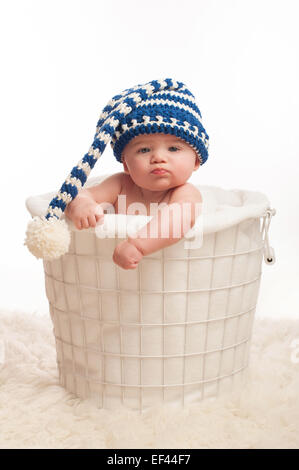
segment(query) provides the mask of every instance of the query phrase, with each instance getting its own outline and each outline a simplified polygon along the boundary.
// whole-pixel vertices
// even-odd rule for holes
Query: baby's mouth
[[[157,168],[151,171],[153,172],[150,173],[155,174],[165,174],[169,172],[165,169],[161,168]]]

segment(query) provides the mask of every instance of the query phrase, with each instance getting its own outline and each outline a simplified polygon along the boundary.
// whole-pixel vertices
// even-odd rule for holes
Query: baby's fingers
[[[74,222],[76,228],[80,230],[82,229],[82,226],[81,219],[79,219]]]
[[[100,224],[103,224],[104,220],[104,214],[97,214],[96,212],[95,216],[96,222]]]
[[[90,224],[89,226],[89,222],[88,217],[82,217],[81,220],[81,224],[82,228],[86,228],[85,229],[89,228]]]
[[[94,215],[89,215],[88,218],[88,223],[89,225],[87,226],[92,227],[96,227],[97,219],[96,221],[96,216]]]

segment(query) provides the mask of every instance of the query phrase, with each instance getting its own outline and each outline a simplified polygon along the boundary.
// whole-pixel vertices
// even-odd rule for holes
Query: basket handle
[[[267,209],[266,213],[264,217],[264,222],[262,231],[264,231],[264,250],[263,252],[264,256],[264,260],[266,264],[273,265],[276,261],[275,253],[274,248],[270,246],[268,233],[272,217],[276,214],[276,210],[274,208],[272,209]]]

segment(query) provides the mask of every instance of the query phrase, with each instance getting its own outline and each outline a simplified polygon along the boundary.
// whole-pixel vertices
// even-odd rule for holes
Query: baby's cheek
[[[192,172],[192,168],[190,167],[189,162],[183,161],[176,163],[174,174],[175,172],[175,176],[178,182],[178,184],[181,183],[185,182],[189,177]]]

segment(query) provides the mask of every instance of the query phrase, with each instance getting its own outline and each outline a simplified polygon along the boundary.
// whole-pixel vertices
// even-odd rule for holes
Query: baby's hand
[[[82,196],[79,194],[74,200],[69,203],[65,211],[65,215],[73,222],[77,229],[86,229],[90,227],[96,227],[97,223],[103,224],[104,220],[104,212],[102,207],[98,204],[90,197]]]
[[[142,253],[132,244],[126,240],[117,245],[114,251],[113,260],[116,264],[124,269],[135,269],[140,261],[143,257]]]

